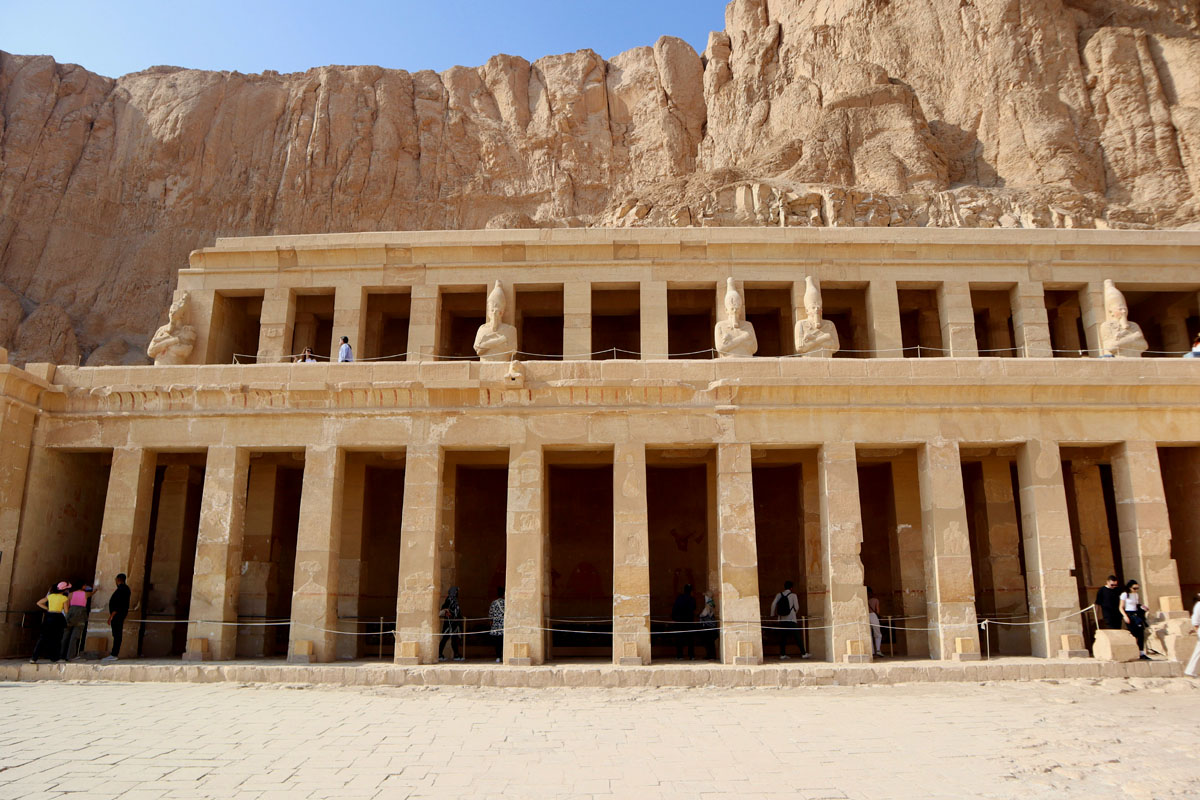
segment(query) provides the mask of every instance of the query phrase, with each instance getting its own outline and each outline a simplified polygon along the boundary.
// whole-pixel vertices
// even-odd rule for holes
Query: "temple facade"
[[[492,657],[487,609],[501,586],[507,592],[502,659],[515,667],[584,656],[632,666],[675,656],[671,609],[685,585],[712,598],[718,620],[715,656],[725,663],[756,664],[777,654],[771,600],[793,580],[808,648],[826,662],[869,661],[874,653],[867,588],[878,601],[888,656],[962,660],[988,655],[1087,656],[1096,628],[1091,599],[1110,573],[1138,580],[1153,623],[1175,621],[1200,584],[1200,359],[1184,358],[1200,328],[1200,232],[881,229],[688,229],[403,232],[225,239],[190,255],[166,319],[148,347],[153,367],[3,366],[0,490],[0,653],[27,656],[36,634],[34,604],[56,580],[96,581],[87,650],[103,655],[112,641],[104,608],[118,573],[126,573],[136,606],[126,623],[122,657],[283,658],[302,663],[376,657],[410,665],[436,661],[442,597],[459,586],[468,658]],[[355,360],[338,364],[343,337]]]

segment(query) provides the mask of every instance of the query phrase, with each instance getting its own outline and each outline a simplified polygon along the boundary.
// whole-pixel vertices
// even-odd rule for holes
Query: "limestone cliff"
[[[168,304],[169,292],[188,252],[220,236],[333,231],[579,225],[876,225],[1170,227],[1200,221],[1200,6],[1192,0],[733,0],[702,56],[672,37],[605,61],[589,50],[528,61],[498,55],[480,67],[410,73],[373,67],[326,67],[292,75],[219,73],[159,67],[113,80],[51,58],[0,54],[0,299],[0,344],[14,349],[13,359],[136,363]]]

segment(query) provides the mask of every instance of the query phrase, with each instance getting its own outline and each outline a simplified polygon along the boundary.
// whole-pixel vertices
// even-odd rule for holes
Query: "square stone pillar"
[[[361,657],[365,638],[361,635],[368,630],[359,617],[359,601],[361,589],[366,464],[362,459],[347,459],[344,466],[341,540],[339,551],[338,596],[337,615],[339,619],[339,629],[345,634],[337,637],[335,651],[338,659],[352,660]]]
[[[152,527],[154,546],[144,612],[146,616],[172,617],[177,614],[179,603],[178,591],[182,577],[183,545],[187,520],[187,507],[190,479],[190,468],[185,464],[171,464],[166,467],[158,491],[157,509]],[[165,654],[171,651],[176,626],[164,622],[147,625],[143,638],[144,654]]]
[[[1083,288],[1079,290],[1079,297],[1081,316],[1086,338],[1087,355],[1091,357],[1099,357],[1100,351],[1099,330],[1106,318],[1103,294],[1103,281],[1090,282]]]
[[[341,337],[346,336],[352,348],[355,360],[359,360],[364,354],[364,349],[366,326],[365,290],[360,286],[338,286],[335,290],[330,361],[336,363],[337,355],[341,342]]]
[[[435,661],[436,638],[440,632],[438,613],[440,588],[439,561],[439,540],[441,536],[442,484],[444,454],[438,444],[422,443],[408,447],[406,452],[398,583],[395,663],[403,664],[431,663]]]
[[[1022,573],[1020,559],[1021,538],[1012,488],[1011,467],[1008,459],[993,456],[981,459],[986,525],[986,531],[980,531],[987,545],[987,565],[990,572],[995,611],[998,617],[1026,623],[1028,611],[1026,581]],[[1007,655],[1029,654],[1030,640],[1027,627],[997,624],[995,640]]]
[[[1042,282],[1020,282],[1010,290],[1013,329],[1016,337],[1015,345],[1018,357],[1043,358],[1052,357],[1049,323]]]
[[[872,652],[861,549],[863,538],[855,446],[853,442],[825,442],[821,448],[819,462],[823,568],[828,588],[821,625],[830,626],[826,631],[826,659],[830,661],[869,662]]]
[[[592,349],[591,283],[586,281],[573,281],[564,283],[564,315],[563,354],[564,360],[590,360]]]
[[[1094,462],[1075,460],[1070,463],[1070,477],[1074,503],[1074,520],[1078,538],[1078,561],[1075,572],[1081,576],[1089,598],[1094,598],[1096,591],[1105,584],[1108,575],[1116,573],[1115,560],[1112,547],[1100,467]]]
[[[188,296],[189,317],[188,322],[195,330],[197,337],[192,351],[186,363],[202,365],[213,362],[216,339],[220,338],[219,332],[213,329],[214,308],[218,302],[215,290],[183,289],[182,287],[175,290],[172,302],[185,292]],[[157,324],[165,323],[167,318],[163,315]],[[95,608],[95,598],[92,604]]]
[[[545,474],[542,450],[537,444],[517,444],[510,450],[508,471],[505,628],[503,648],[505,663],[515,665],[535,665],[543,663],[545,655],[544,611],[545,595],[548,590],[546,541]]]
[[[869,347],[873,351],[870,355],[875,358],[900,358],[904,356],[897,286],[894,280],[873,279],[869,283],[866,294],[866,306],[870,323],[869,332]],[[845,342],[850,342],[850,332],[838,332]]]
[[[275,519],[275,501],[279,467],[274,463],[255,462],[250,466],[247,487],[242,543],[242,562],[238,601],[238,616],[247,618],[247,622],[263,622],[268,615],[270,581],[277,567],[272,563],[271,550]],[[261,658],[268,654],[266,643],[274,640],[274,629],[261,625],[248,625],[239,629],[236,651],[239,657]]]
[[[290,354],[295,324],[296,298],[294,290],[289,288],[274,288],[265,290],[260,318],[260,329],[256,363],[275,363],[285,361]]]
[[[817,449],[803,451],[801,459],[801,473],[803,512],[804,560],[800,567],[804,576],[803,590],[807,593],[806,604],[809,630],[805,631],[809,653],[826,653],[826,631],[822,626],[821,616],[826,602],[827,588],[824,575],[824,563],[822,541],[820,486]]]
[[[417,284],[411,287],[408,347],[408,361],[426,361],[435,360],[437,345],[439,298],[438,285]]]
[[[206,464],[189,614],[190,619],[206,621],[188,623],[186,660],[228,660],[236,656],[237,634],[237,615],[243,562],[242,555],[249,463],[249,450],[232,446],[209,447]]]
[[[337,605],[345,453],[340,448],[330,445],[311,445],[306,448],[297,538],[288,661],[294,663],[328,662],[334,660],[338,626]]]
[[[1162,350],[1172,353],[1179,357],[1191,349],[1191,339],[1189,335],[1187,326],[1188,310],[1186,303],[1176,303],[1164,309],[1154,316],[1154,321],[1159,327],[1162,344]]]
[[[896,528],[894,539],[894,574],[898,571],[902,596],[901,616],[907,618],[895,627],[903,630],[906,654],[910,657],[930,657],[930,635],[922,629],[934,625],[926,622],[927,608],[926,576],[927,572],[922,519],[922,494],[917,460],[914,453],[907,456],[895,459],[891,463]]]
[[[974,325],[974,313],[969,284],[965,282],[944,282],[937,292],[939,317],[940,321],[943,355],[950,357],[979,357]]]
[[[665,359],[669,351],[667,285],[666,281],[641,281],[640,286],[640,341],[641,359]]]
[[[102,521],[95,575],[97,592],[92,602],[92,618],[89,622],[89,635],[108,637],[111,645],[111,632],[107,623],[108,616],[107,605],[116,586],[115,576],[124,572],[131,592],[130,611],[124,627],[123,652],[126,656],[137,653],[139,623],[128,621],[140,616],[134,609],[142,598],[157,455],[143,447],[114,448]]]
[[[1077,643],[1082,646],[1082,624],[1079,612],[1077,585],[1072,572],[1075,567],[1059,446],[1055,441],[1031,440],[1022,445],[1017,461],[1020,489],[1020,503],[1028,588],[1029,617],[1032,655],[1039,657],[1056,657],[1063,648],[1063,636],[1078,637]]]
[[[1125,580],[1135,579],[1140,582],[1142,603],[1155,612],[1159,610],[1161,597],[1182,597],[1177,566],[1171,555],[1171,532],[1156,442],[1150,441],[1128,441],[1116,446],[1111,463],[1116,501],[1120,544]]]
[[[621,665],[646,664],[651,662],[649,543],[645,448],[641,442],[617,444],[614,449],[613,550],[614,563],[613,596],[613,663]]]
[[[930,656],[937,659],[979,659],[979,632],[976,621],[974,587],[968,524],[958,444],[947,439],[925,443],[918,455],[923,530],[928,626]]]
[[[1078,322],[1081,315],[1080,309],[1075,305],[1064,305],[1056,307],[1053,322],[1054,338],[1059,352],[1051,354],[1056,357],[1078,357],[1084,355],[1085,343],[1080,340]]]
[[[751,450],[749,444],[718,444],[717,449],[717,498],[719,587],[718,615],[721,620],[721,653],[723,662],[729,664],[762,664],[763,648],[751,460]]]

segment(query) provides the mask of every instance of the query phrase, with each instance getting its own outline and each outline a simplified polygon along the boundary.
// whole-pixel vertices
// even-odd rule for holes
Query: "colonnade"
[[[1007,478],[1009,459],[984,459],[986,535],[1000,555],[988,561],[994,586],[1003,594],[1020,580],[1014,541],[1019,529],[1024,557],[1031,651],[1036,656],[1078,655],[1084,646],[1060,447],[1055,441],[1029,440],[1015,447],[1020,516],[1019,527]],[[362,469],[347,465],[349,450],[333,445],[306,446],[291,602],[289,661],[328,662],[348,653],[339,643],[341,584],[355,581],[361,552],[342,528],[362,523]],[[251,450],[224,444],[207,449],[185,658],[227,660],[237,655],[239,597],[271,550],[261,540],[262,515],[271,513],[254,502],[249,508]],[[980,645],[960,443],[941,438],[913,445],[918,506],[903,512],[904,524],[918,524],[923,567],[928,654],[935,659],[978,659]],[[870,660],[871,650],[862,552],[863,522],[858,473],[862,442],[828,441],[794,448],[815,454],[823,608],[809,612],[822,620],[821,656],[832,662]],[[434,662],[443,587],[439,559],[445,530],[447,449],[431,441],[405,447],[402,519],[397,578],[395,660],[403,665]],[[507,450],[505,663],[512,665],[540,664],[547,659],[547,457],[555,448],[540,441],[512,442]],[[720,653],[724,663],[753,664],[763,661],[762,590],[760,586],[750,442],[708,445],[715,464],[716,597],[722,625]],[[621,440],[610,445],[613,474],[613,661],[621,665],[650,662],[650,530],[647,500],[647,453],[670,445]],[[1178,610],[1180,591],[1156,442],[1127,440],[1111,447],[1121,555],[1127,573],[1141,580],[1144,602],[1154,610]],[[126,573],[136,594],[145,583],[157,454],[147,447],[119,447],[113,450],[96,567],[97,583],[110,589],[116,573]],[[137,641],[134,622],[125,641]]]

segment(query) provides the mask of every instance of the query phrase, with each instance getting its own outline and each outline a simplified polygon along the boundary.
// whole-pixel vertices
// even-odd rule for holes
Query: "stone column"
[[[803,453],[801,461],[801,475],[803,506],[804,562],[801,566],[805,578],[804,589],[807,593],[806,604],[809,630],[805,632],[809,653],[826,653],[826,634],[821,617],[826,604],[827,590],[824,574],[824,560],[823,556],[819,470],[816,450],[808,450]]]
[[[339,558],[337,615],[339,619],[338,629],[349,635],[338,636],[335,649],[337,658],[349,660],[359,658],[362,654],[361,644],[366,640],[362,635],[367,629],[359,618],[359,600],[361,591],[366,464],[362,459],[347,459],[344,466],[341,535]]]
[[[904,630],[905,651],[908,657],[930,657],[930,636],[921,628],[932,627],[932,623],[927,623],[926,560],[922,519],[922,494],[916,457],[903,457],[893,460],[891,465],[894,491],[896,529],[894,538],[897,569],[902,596],[901,615],[908,618],[898,626]]]
[[[833,661],[867,662],[871,660],[870,634],[861,550],[863,538],[855,446],[851,441],[825,442],[821,449],[819,460],[823,569],[828,589],[823,616],[823,624],[832,627],[826,631],[826,660]]]
[[[335,288],[333,329],[330,353],[332,362],[336,362],[342,336],[348,337],[356,360],[362,357],[364,351],[366,314],[365,291],[362,286],[339,286]]]
[[[1080,309],[1083,326],[1085,330],[1087,355],[1093,357],[1099,357],[1100,346],[1099,337],[1099,330],[1105,319],[1105,311],[1103,293],[1103,281],[1090,282],[1083,288],[1079,290]]]
[[[667,285],[666,281],[642,281],[640,285],[640,348],[642,361],[650,358],[665,359],[669,350]]]
[[[1012,488],[1010,460],[996,457],[988,457],[981,460],[986,522],[986,530],[979,533],[986,538],[988,565],[990,569],[996,615],[1027,623],[1028,606],[1026,582],[1021,570],[1020,557],[1021,538]],[[1031,645],[1027,627],[998,624],[996,640],[1004,653],[1015,655],[1028,653]]]
[[[219,332],[213,329],[214,309],[218,302],[215,290],[184,289],[182,286],[175,291],[172,300],[177,299],[181,292],[186,291],[189,296],[189,324],[195,329],[197,336],[193,349],[187,360],[188,364],[207,364],[212,362],[215,356],[216,339],[220,338]],[[165,316],[159,321],[166,322]]]
[[[1171,556],[1171,532],[1156,442],[1150,441],[1127,441],[1116,446],[1112,464],[1122,560],[1126,580],[1133,578],[1140,582],[1142,603],[1156,613],[1160,608],[1160,598],[1181,598],[1181,594],[1177,564]]]
[[[721,620],[721,652],[723,662],[729,664],[762,664],[763,650],[751,463],[751,450],[749,444],[718,444],[717,449],[717,498],[719,583],[718,614]]]
[[[22,514],[28,496],[25,491],[32,453],[31,443],[34,424],[39,412],[37,408],[21,399],[0,396],[0,552],[8,554],[0,557],[0,647],[10,653],[10,641],[20,617],[6,613],[15,607],[25,608],[26,599],[12,597],[12,584],[16,545],[20,531]],[[23,385],[23,381],[13,380],[9,390],[15,394]]]
[[[564,319],[563,352],[564,360],[590,360],[592,349],[591,283],[586,281],[572,281],[564,284]]]
[[[1191,348],[1191,341],[1188,335],[1187,324],[1187,308],[1179,303],[1166,308],[1156,317],[1155,322],[1159,325],[1163,350],[1175,354],[1180,357]]]
[[[1078,536],[1078,552],[1080,556],[1076,565],[1076,573],[1082,576],[1089,597],[1093,597],[1096,590],[1104,584],[1109,574],[1116,572],[1100,468],[1096,463],[1074,460],[1071,464],[1071,482],[1074,498],[1074,518]]]
[[[647,664],[651,662],[649,542],[645,450],[642,442],[618,443],[614,449],[614,499],[613,540],[614,559],[613,600],[613,664]]]
[[[303,484],[298,526],[288,661],[295,663],[328,662],[335,658],[339,561],[345,453],[334,445],[311,445],[306,448]]]
[[[1045,297],[1042,282],[1019,282],[1010,292],[1013,327],[1016,337],[1017,356],[1043,358],[1052,357],[1048,316],[1045,303]]]
[[[395,663],[403,664],[431,663],[435,661],[436,638],[439,633],[438,614],[440,587],[439,562],[439,541],[441,534],[442,479],[445,455],[437,444],[426,442],[408,447],[405,460],[405,481],[402,514],[398,585]]]
[[[186,464],[171,464],[166,467],[158,491],[157,513],[153,522],[153,551],[145,610],[145,616],[171,617],[177,614],[179,602],[179,589],[183,557],[183,545],[187,520],[187,507],[190,471]],[[161,655],[171,652],[175,626],[164,623],[147,625],[142,641],[144,654]]]
[[[928,638],[931,657],[940,659],[973,660],[979,658],[979,632],[976,624],[974,585],[967,515],[958,443],[941,439],[925,443],[918,453],[923,530],[928,624]]]
[[[188,623],[186,660],[231,660],[236,655],[237,631],[236,623],[242,566],[242,554],[249,460],[249,450],[223,445],[209,448],[206,464],[189,615],[190,619],[206,621]]]
[[[260,319],[260,331],[257,355],[257,363],[275,363],[284,361],[291,352],[295,321],[296,299],[294,290],[287,288],[275,288],[265,290]]]
[[[115,586],[115,575],[124,573],[131,592],[131,611],[124,627],[123,652],[126,656],[137,653],[138,623],[128,621],[139,616],[133,609],[142,598],[156,462],[156,454],[138,446],[113,449],[110,474],[103,515],[95,577],[98,590],[92,603],[93,619],[89,621],[89,636],[108,636],[111,644],[111,632],[107,624],[107,606]]]
[[[870,321],[869,336],[869,346],[872,351],[871,356],[878,358],[900,358],[904,356],[897,286],[895,280],[872,279],[869,284],[866,294],[867,313]],[[850,332],[838,332],[848,342]]]
[[[950,357],[975,357],[979,356],[974,327],[974,314],[969,285],[965,282],[944,282],[937,292],[943,354]]]
[[[271,559],[271,550],[274,528],[276,488],[279,468],[277,464],[258,462],[250,466],[246,495],[246,505],[242,543],[242,560],[241,577],[238,595],[238,615],[249,618],[247,622],[264,622],[269,612],[269,588],[274,566]],[[248,625],[238,630],[237,655],[241,657],[261,658],[268,654],[266,644],[274,629],[259,625]]]
[[[517,444],[510,451],[508,477],[507,512],[506,589],[504,652],[505,663],[516,665],[538,665],[544,661],[544,602],[547,589],[545,492],[544,488],[545,472],[541,447],[535,444]]]
[[[1030,440],[1021,447],[1017,461],[1020,486],[1020,501],[1027,579],[1032,655],[1040,657],[1054,657],[1062,650],[1073,651],[1082,648],[1082,623],[1078,613],[1077,585],[1071,570],[1075,568],[1059,447],[1055,441]],[[1069,647],[1064,647],[1064,636],[1068,637]]]
[[[1076,322],[1080,317],[1080,309],[1073,305],[1060,305],[1056,307],[1053,322],[1058,351],[1078,351],[1084,349],[1084,343],[1080,341],[1078,327]],[[1077,357],[1083,354],[1078,352],[1060,352],[1051,354],[1056,357]]]
[[[436,360],[439,293],[437,285],[419,284],[413,286],[411,291],[408,345],[409,361],[425,361]]]

